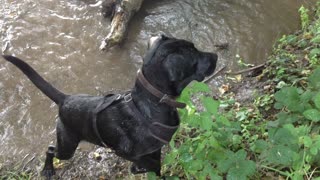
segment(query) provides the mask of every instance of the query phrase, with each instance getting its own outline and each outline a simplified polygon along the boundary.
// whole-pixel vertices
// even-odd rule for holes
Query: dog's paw
[[[145,173],[148,171],[144,168],[141,168],[134,164],[133,163],[130,169],[131,173],[134,174],[138,174]]]
[[[55,175],[55,170],[52,168],[45,168],[41,171],[41,175],[45,177],[47,179],[51,179],[51,177]]]

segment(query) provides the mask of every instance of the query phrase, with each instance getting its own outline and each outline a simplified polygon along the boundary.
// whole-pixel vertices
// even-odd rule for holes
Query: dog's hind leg
[[[141,173],[150,172],[150,171],[155,172],[157,176],[161,176],[161,149],[152,153],[141,157],[136,161],[135,160],[131,167],[131,171],[133,174],[137,174]]]
[[[55,157],[61,160],[65,160],[70,159],[73,155],[80,141],[79,138],[70,131],[58,120],[56,131],[57,131],[57,146],[55,147],[51,145],[48,148],[48,150],[46,154],[46,158],[44,167],[41,173],[41,175],[45,176],[49,180],[54,174],[55,176],[55,172],[53,164],[53,158]]]
[[[46,153],[46,158],[44,167],[41,173],[41,175],[47,177],[45,178],[50,179],[54,174],[55,176],[55,171],[53,165],[53,159],[55,155],[53,154],[55,154],[54,150],[55,152],[55,147],[53,145],[49,145],[48,149]]]
[[[73,155],[80,141],[80,140],[76,134],[72,132],[72,130],[64,126],[62,122],[59,120],[57,124],[57,129],[56,127],[57,133],[57,144],[55,157],[61,160],[66,160],[70,159]]]

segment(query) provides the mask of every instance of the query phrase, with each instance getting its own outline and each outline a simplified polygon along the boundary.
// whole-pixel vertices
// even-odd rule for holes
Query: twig
[[[26,162],[22,168],[23,171],[27,165],[32,161],[34,160],[36,156],[34,155],[31,159]]]
[[[22,165],[25,160],[30,154],[26,154],[22,159],[17,166],[14,167],[18,170],[20,168],[21,168]]]
[[[262,67],[265,66],[265,63],[258,65],[250,68],[235,72],[227,72],[224,74],[231,75],[235,75],[244,73],[252,71]],[[202,81],[205,83],[209,82],[210,80],[216,76],[223,70],[227,67],[226,66],[225,64],[224,66],[215,72],[215,73],[204,80]]]
[[[212,75],[203,80],[202,82],[206,83],[210,81],[210,80],[216,76],[223,70],[226,68],[226,65],[225,65],[218,70]]]
[[[226,72],[226,74],[233,75],[242,74],[247,72],[252,71],[254,70],[262,67],[265,66],[265,63],[259,65],[246,69],[235,72]]]

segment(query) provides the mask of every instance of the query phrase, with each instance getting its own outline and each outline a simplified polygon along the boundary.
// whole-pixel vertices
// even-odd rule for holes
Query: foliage
[[[187,103],[187,108],[179,111],[182,120],[181,127],[170,144],[170,153],[166,155],[164,162],[165,166],[165,173],[169,175],[173,174],[182,178],[193,179],[251,179],[272,178],[300,180],[305,179],[313,179],[320,176],[320,78],[320,60],[320,1],[317,6],[314,21],[310,21],[307,8],[300,7],[302,31],[291,35],[284,36],[279,40],[274,48],[274,53],[268,61],[268,67],[260,78],[266,82],[270,88],[262,94],[258,95],[252,104],[241,104],[228,95],[219,101],[215,100],[208,95],[210,91],[209,87],[201,83],[196,83],[184,90],[179,100]]]
[[[181,171],[189,178],[194,177],[194,178],[205,179],[209,177],[212,179],[223,179],[224,174],[229,179],[246,179],[254,174],[256,170],[255,163],[252,161],[247,159],[247,152],[238,148],[241,142],[241,138],[238,133],[241,133],[241,127],[239,122],[229,121],[227,117],[219,113],[218,112],[221,104],[211,98],[201,94],[200,100],[206,110],[201,111],[197,110],[195,105],[191,102],[190,97],[193,93],[204,92],[208,92],[209,88],[205,84],[199,83],[195,83],[192,87],[188,88],[183,92],[180,100],[188,104],[188,107],[180,112],[182,119],[182,127],[175,140],[170,143],[171,151],[165,158],[165,163],[172,169],[181,167],[183,169],[175,169],[176,172]]]
[[[284,175],[291,179],[299,179],[316,177],[312,175],[319,172],[315,171],[320,164],[320,137],[319,133],[320,109],[320,81],[315,79],[320,73],[320,68],[317,68],[308,79],[307,86],[303,89],[296,87],[284,87],[275,94],[276,103],[274,104],[274,108],[280,110],[275,121],[268,123],[268,139],[264,143],[264,150],[261,152],[260,159],[264,166],[275,168]]]
[[[301,24],[303,30],[307,29],[308,26],[310,21],[309,19],[309,15],[308,14],[309,10],[303,6],[301,6],[299,10],[300,14]]]

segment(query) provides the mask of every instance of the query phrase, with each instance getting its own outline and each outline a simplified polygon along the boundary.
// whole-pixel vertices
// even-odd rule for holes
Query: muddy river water
[[[106,52],[101,52],[98,47],[103,38],[109,33],[110,21],[103,18],[96,0],[23,0],[18,1],[8,0],[1,0],[0,9],[0,47],[3,54],[13,54],[24,59],[57,88],[67,93],[86,93],[95,95],[102,94],[115,90],[125,90],[131,87],[134,81],[136,72],[141,64],[143,55],[146,50],[148,38],[152,35],[161,32],[177,37],[193,41],[199,49],[207,51],[216,51],[215,44],[229,43],[229,49],[218,52],[220,58],[219,65],[226,64],[231,69],[237,69],[236,57],[238,53],[247,63],[258,64],[264,62],[267,55],[271,50],[273,42],[283,34],[294,31],[299,25],[299,16],[297,10],[302,4],[307,5],[312,1],[294,0],[162,0],[157,1],[146,0],[141,10],[131,22],[130,30],[123,46],[114,48]],[[0,166],[17,161],[27,154],[42,155],[50,142],[54,142],[55,134],[55,124],[57,117],[57,110],[55,105],[31,84],[29,80],[13,66],[0,59]]]

